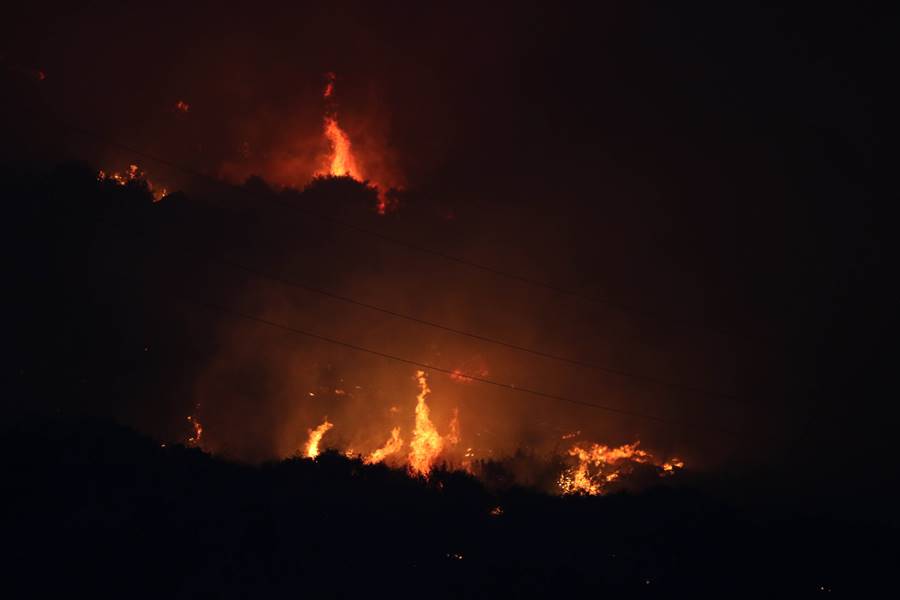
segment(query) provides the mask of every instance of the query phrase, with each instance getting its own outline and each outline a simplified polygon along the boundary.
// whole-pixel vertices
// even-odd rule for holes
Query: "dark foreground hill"
[[[8,598],[66,593],[80,596],[260,598],[265,597],[569,597],[611,593],[616,597],[685,595],[716,591],[732,596],[852,595],[886,580],[897,533],[881,528],[810,517],[793,517],[787,510],[737,508],[696,484],[604,497],[552,497],[525,490],[492,492],[462,473],[436,473],[429,482],[414,480],[399,472],[326,453],[317,460],[292,460],[256,467],[231,463],[185,447],[164,447],[127,429],[103,421],[37,418],[23,425],[5,426],[2,433],[3,478],[4,588],[15,590]]]

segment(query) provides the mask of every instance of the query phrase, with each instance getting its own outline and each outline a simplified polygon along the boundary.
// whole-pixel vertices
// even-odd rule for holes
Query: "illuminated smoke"
[[[459,413],[458,408],[455,408],[453,412],[453,416],[449,425],[449,431],[445,439],[448,445],[452,445],[454,446],[458,444],[460,439]]]

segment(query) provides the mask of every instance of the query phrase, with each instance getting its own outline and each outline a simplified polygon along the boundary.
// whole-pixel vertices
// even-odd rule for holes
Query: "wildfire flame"
[[[611,485],[632,473],[638,465],[652,465],[659,477],[670,477],[685,467],[685,461],[675,457],[662,460],[640,447],[640,441],[615,447],[599,444],[575,443],[566,453],[575,460],[559,476],[556,482],[559,492],[565,495],[604,495]],[[410,476],[428,479],[439,460],[462,441],[458,408],[454,408],[446,435],[441,436],[432,420],[427,400],[431,392],[425,371],[419,370],[414,374],[419,389],[416,397],[415,420],[408,453],[401,455],[404,444],[400,426],[393,427],[385,443],[367,454],[358,452],[351,446],[342,453],[349,458],[361,459],[364,464],[371,465],[382,463],[390,458],[391,465],[398,466],[405,462],[405,470]],[[323,437],[334,426],[326,416],[322,423],[308,431],[308,439],[300,455],[314,460],[319,454]],[[455,467],[474,475],[483,473],[473,461],[476,454],[474,448],[466,447]],[[194,414],[186,418],[195,431],[186,444],[198,447],[203,435],[203,427]],[[561,435],[562,440],[572,440],[581,434],[580,430]],[[498,517],[503,511],[498,506],[489,513]],[[398,407],[391,407],[390,413],[399,413]],[[309,397],[315,397],[315,392],[308,392]],[[342,388],[335,388],[335,393],[342,392]]]
[[[560,477],[558,484],[563,494],[599,495],[604,493],[608,484],[630,471],[634,463],[647,463],[654,464],[661,469],[661,474],[672,474],[675,470],[683,468],[684,462],[676,458],[660,463],[648,452],[638,448],[640,441],[612,448],[595,443],[587,449],[575,444],[567,453],[578,459],[578,464],[565,471]]]
[[[124,173],[116,172],[107,173],[103,170],[98,171],[97,181],[109,181],[119,185],[124,186],[133,181],[143,181],[152,195],[155,203],[168,194],[166,188],[156,187],[147,177],[146,173],[140,169],[138,165],[134,164],[130,164],[128,168]]]
[[[415,375],[420,389],[415,410],[415,426],[412,439],[410,443],[411,451],[408,458],[410,472],[427,477],[443,447],[443,440],[430,418],[430,410],[426,402],[426,398],[431,391],[428,385],[424,371],[419,370]]]
[[[334,176],[349,176],[357,180],[363,180],[351,150],[351,143],[349,137],[341,128],[337,121],[336,116],[325,116],[325,135],[329,142],[331,147],[330,163],[328,169],[324,174]]]
[[[666,474],[671,474],[680,469],[684,467],[685,463],[681,460],[677,458],[673,458],[668,461],[662,464],[661,467],[665,475]]]
[[[309,435],[308,441],[306,445],[305,454],[307,458],[315,459],[319,453],[319,445],[324,434],[333,427],[333,424],[328,421],[327,416],[323,423],[314,429],[308,431]]]
[[[343,176],[348,176],[358,180],[363,179],[352,152],[352,145],[349,137],[339,124],[336,110],[332,106],[327,111],[324,120],[324,134],[330,145],[330,153],[327,159],[327,167],[319,172],[318,175]],[[334,93],[335,73],[326,73],[327,80],[323,95],[326,100],[331,99]]]
[[[576,443],[566,453],[577,461],[563,471],[557,480],[558,489],[563,494],[600,495],[605,494],[610,485],[633,472],[637,464],[653,465],[660,477],[673,475],[685,466],[685,461],[674,457],[664,461],[640,447],[640,441],[613,447],[596,443],[590,444]],[[432,420],[427,400],[431,392],[425,371],[417,370],[415,376],[418,387],[416,398],[414,427],[409,444],[409,451],[403,458],[400,454],[405,442],[399,426],[394,426],[385,444],[366,455],[351,449],[344,451],[345,457],[360,458],[369,465],[385,462],[390,456],[393,464],[405,462],[408,475],[428,478],[439,460],[462,441],[458,407],[453,410],[446,435],[441,435]],[[303,452],[304,456],[314,459],[319,455],[321,439],[334,426],[327,418],[314,429],[308,430],[309,437]],[[480,471],[474,465],[475,449],[468,447],[461,453],[461,460],[456,467],[476,475]],[[196,440],[200,439],[202,428],[195,418],[188,417],[196,428]],[[563,440],[571,440],[581,434],[580,430],[561,435]],[[390,413],[398,412],[397,407],[391,407]],[[308,392],[309,396],[314,397],[316,393]]]
[[[458,408],[454,408],[453,416],[449,425],[449,431],[444,440],[450,445],[458,445],[460,438],[459,415]]]
[[[192,416],[187,416],[187,420],[191,423],[194,430],[194,435],[188,438],[188,445],[198,445],[202,437],[203,432],[203,428],[200,422],[196,417],[191,415]]]
[[[337,112],[333,105],[333,98],[335,90],[335,74],[330,72],[326,74],[326,83],[323,93],[323,98],[330,102],[324,118],[324,134],[329,144],[329,153],[325,159],[325,166],[316,172],[316,176],[350,177],[358,181],[370,181],[364,174],[353,152],[350,137],[339,124]],[[378,214],[383,215],[396,207],[396,199],[388,196],[384,185],[375,181],[370,182],[378,189],[378,202],[376,208]]]
[[[367,464],[375,464],[383,461],[386,457],[396,453],[402,448],[404,442],[400,436],[400,427],[393,427],[391,434],[391,438],[380,448],[372,452],[364,461]]]

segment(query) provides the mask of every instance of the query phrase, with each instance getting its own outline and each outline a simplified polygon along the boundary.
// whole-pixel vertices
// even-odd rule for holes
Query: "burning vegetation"
[[[359,161],[354,152],[350,137],[339,123],[336,105],[334,101],[336,74],[330,71],[326,76],[326,83],[322,96],[327,103],[323,130],[324,136],[328,143],[329,151],[323,160],[324,165],[314,174],[318,177],[349,177],[357,181],[369,183],[378,190],[378,199],[376,210],[378,214],[383,215],[397,208],[396,197],[385,183],[377,180],[365,172],[360,166]]]
[[[491,461],[499,462],[509,448],[498,447],[511,438],[499,437],[497,445],[477,436],[484,432],[462,431],[459,409],[438,404],[436,413],[430,404],[432,392],[425,371],[419,370],[414,374],[418,388],[414,405],[402,409],[391,405],[389,421],[379,423],[364,433],[354,430],[355,423],[330,407],[323,407],[335,420],[326,419],[317,425],[308,422],[288,432],[289,440],[277,448],[276,457],[296,452],[303,458],[316,459],[327,446],[370,465],[383,464],[402,470],[416,478],[429,479],[438,468],[457,469],[487,479],[491,477],[484,464]],[[679,458],[659,458],[636,442],[614,447],[586,440],[577,431],[561,437],[572,447],[537,459],[553,465],[552,490],[561,494],[601,495],[607,493],[641,465],[656,470],[661,477],[671,475],[685,466]],[[315,181],[325,186],[365,187],[356,184],[372,182],[378,192],[377,212],[384,215],[390,208],[388,188],[369,177],[365,141],[360,153],[350,137],[358,128],[344,126],[339,118],[336,102],[336,76],[329,73],[322,95],[325,105],[320,141],[327,141],[327,152],[314,154],[319,168],[312,174],[325,179]],[[151,181],[146,172],[136,164],[131,164],[123,171],[98,171],[97,178],[103,185],[144,187],[157,202],[167,194],[167,190]],[[459,367],[448,372],[450,381],[474,390],[478,382],[490,376],[485,359],[476,356],[467,361],[450,363]],[[217,425],[214,415],[206,412],[203,420],[210,428],[211,438],[204,437],[204,429],[194,413],[187,418],[193,430],[186,443],[215,452]],[[193,109],[186,101],[179,99],[174,108],[182,115]],[[346,397],[349,393],[342,387],[332,386],[329,391],[335,397]],[[296,435],[312,424],[304,444]],[[337,423],[341,435],[324,437]],[[374,196],[371,187],[367,187],[367,202],[371,203]],[[408,419],[404,424],[397,421],[402,417]],[[558,439],[558,430],[551,438]]]
[[[130,164],[124,172],[115,171],[109,172],[102,170],[98,171],[97,177],[98,181],[111,183],[122,186],[131,185],[143,185],[152,195],[154,202],[158,202],[169,193],[167,189],[154,184],[147,176],[148,175],[135,164]]]
[[[471,446],[462,451],[456,449],[462,439],[458,409],[453,410],[446,434],[442,435],[432,420],[430,408],[427,401],[431,393],[425,371],[418,370],[415,375],[418,390],[414,412],[414,420],[408,454],[400,454],[405,445],[400,426],[393,427],[386,442],[362,457],[363,463],[369,465],[388,462],[395,467],[403,467],[411,476],[427,478],[439,467],[459,469],[483,477],[489,477],[487,468],[474,469],[476,454]],[[601,495],[608,492],[613,482],[620,482],[634,471],[639,464],[654,468],[659,477],[671,476],[684,467],[685,462],[678,458],[660,459],[647,450],[640,448],[640,441],[634,443],[613,447],[596,443],[588,444],[577,442],[564,454],[566,463],[555,482],[555,492],[565,495]],[[322,450],[322,438],[334,425],[326,418],[323,423],[308,431],[308,440],[302,453],[305,458],[315,459]],[[347,449],[341,453],[351,459],[361,456],[353,449]],[[561,440],[571,440],[579,436],[580,431],[562,435]],[[400,412],[393,407],[392,414]]]
[[[308,458],[314,459],[320,454],[320,443],[326,432],[330,430],[333,426],[326,417],[323,423],[316,427],[315,429],[309,430],[309,437],[305,449],[305,456]]]
[[[568,455],[577,458],[577,464],[565,470],[558,481],[560,491],[564,494],[575,494],[598,495],[604,493],[609,485],[632,471],[635,464],[651,464],[660,468],[660,475],[671,474],[684,466],[684,462],[676,458],[661,462],[648,452],[638,448],[640,441],[613,448],[595,443],[588,448],[577,444],[568,451]]]
[[[188,445],[197,446],[200,444],[202,437],[203,432],[203,428],[199,420],[195,416],[191,415],[186,418],[193,428],[193,434],[188,439]]]
[[[375,450],[365,459],[365,464],[376,464],[384,461],[386,457],[393,455],[401,450],[403,445],[403,440],[400,436],[400,427],[394,427],[391,433],[391,437],[382,447]]]
[[[427,477],[444,446],[444,440],[430,419],[430,410],[426,402],[426,398],[431,391],[428,385],[424,371],[419,370],[415,375],[420,389],[415,410],[415,427],[410,445],[411,449],[408,459],[408,465],[411,473]]]

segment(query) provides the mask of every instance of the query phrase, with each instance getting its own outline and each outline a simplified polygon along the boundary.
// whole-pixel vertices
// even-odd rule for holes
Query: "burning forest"
[[[351,596],[612,596],[858,592],[869,565],[883,565],[896,515],[886,450],[885,374],[892,373],[884,332],[883,248],[875,226],[886,223],[869,197],[872,128],[862,49],[850,12],[674,7],[594,7],[586,13],[543,3],[462,10],[452,6],[351,3],[202,8],[164,3],[55,10],[15,7],[0,42],[4,139],[0,159],[9,278],[8,416],[0,430],[10,481],[5,525],[16,573],[33,596],[46,581],[94,597],[105,586],[133,596],[135,581],[162,597]],[[404,572],[402,587],[385,575]]]
[[[274,406],[266,410],[282,423],[267,454],[233,449],[234,435],[246,436],[225,423],[219,424],[213,412],[219,401],[206,397],[206,384],[201,384],[197,405],[204,404],[204,419],[213,429],[205,435],[197,414],[186,417],[193,429],[184,443],[242,460],[285,458],[296,455],[314,460],[327,448],[350,457],[360,457],[365,464],[383,464],[427,480],[435,468],[462,471],[490,483],[495,468],[485,464],[501,464],[525,448],[514,432],[499,435],[492,431],[496,418],[521,422],[521,414],[490,414],[486,419],[483,410],[472,407],[472,399],[462,418],[473,427],[471,431],[461,428],[460,408],[439,400],[442,423],[438,428],[429,399],[432,393],[425,369],[413,373],[418,389],[413,406],[394,397],[388,410],[367,408],[348,409],[368,394],[360,390],[373,387],[371,379],[349,390],[337,387],[296,394],[306,402],[286,408],[283,415]],[[568,442],[569,448],[559,444],[576,436],[551,430],[529,432],[528,451],[534,472],[557,471],[551,478],[540,485],[544,491],[555,494],[599,495],[628,485],[637,465],[654,469],[659,477],[672,476],[686,464],[678,458],[659,458],[632,440],[619,447],[608,447],[586,437]],[[321,97],[324,107],[319,141],[310,140],[310,148],[319,148],[318,165],[300,192],[290,186],[280,191],[283,198],[311,196],[315,202],[317,195],[333,206],[365,194],[375,200],[374,204],[358,206],[381,217],[402,208],[398,203],[398,188],[371,177],[364,165],[374,162],[359,152],[340,121],[338,75],[328,71]],[[476,354],[443,373],[455,386],[451,397],[459,398],[459,386],[475,386],[462,394],[470,398],[491,397],[482,385],[495,383],[483,354]],[[123,172],[98,172],[99,183],[145,189],[156,203],[168,196],[167,190],[155,183],[134,163]],[[291,430],[306,412],[305,405],[341,416],[302,424],[305,440],[286,446]],[[268,377],[294,390],[298,383],[289,382],[290,375],[268,365]],[[191,112],[191,104],[181,99],[175,104],[176,118],[186,118]],[[246,186],[233,188],[231,194],[246,195],[240,202],[260,202]],[[242,359],[224,356],[220,357],[230,370],[241,365]],[[384,386],[402,395],[396,380]],[[385,376],[375,376],[375,395]],[[534,477],[527,473],[522,482],[534,483]],[[492,343],[513,348],[509,343],[487,339]],[[211,366],[216,370],[219,358],[214,357]],[[290,298],[279,291],[280,301]],[[278,177],[264,185],[278,184]],[[169,437],[164,444],[178,443]],[[302,170],[288,181],[296,181]],[[525,347],[529,354],[541,354]]]
[[[315,460],[325,448],[334,450],[350,458],[361,458],[366,465],[383,463],[397,469],[404,470],[412,477],[427,478],[437,468],[444,470],[459,470],[484,479],[490,486],[491,469],[479,455],[480,451],[493,462],[502,463],[504,459],[489,448],[477,451],[471,445],[462,450],[461,443],[465,438],[460,430],[458,409],[454,409],[445,434],[441,434],[431,419],[427,400],[431,392],[425,371],[419,370],[414,375],[419,390],[415,398],[414,421],[408,432],[408,449],[404,451],[403,425],[394,426],[387,441],[379,447],[360,452],[360,445],[351,442],[347,448],[342,448],[322,438],[336,426],[326,418],[320,425],[308,430],[308,439],[296,454],[304,458]],[[557,487],[546,491],[563,494],[600,495],[606,492],[614,482],[626,480],[636,465],[650,465],[659,477],[673,476],[686,465],[683,461],[674,457],[666,460],[658,459],[647,451],[638,448],[640,441],[613,448],[594,443],[589,446],[575,442],[564,456],[573,457],[575,461],[550,455],[543,459],[548,465],[556,462],[561,470],[557,480]],[[187,440],[189,444],[199,445],[202,428],[194,417],[188,417],[196,432]],[[572,440],[578,433],[563,435],[561,440]],[[351,431],[344,436],[355,439]],[[344,429],[338,425],[336,433]]]

